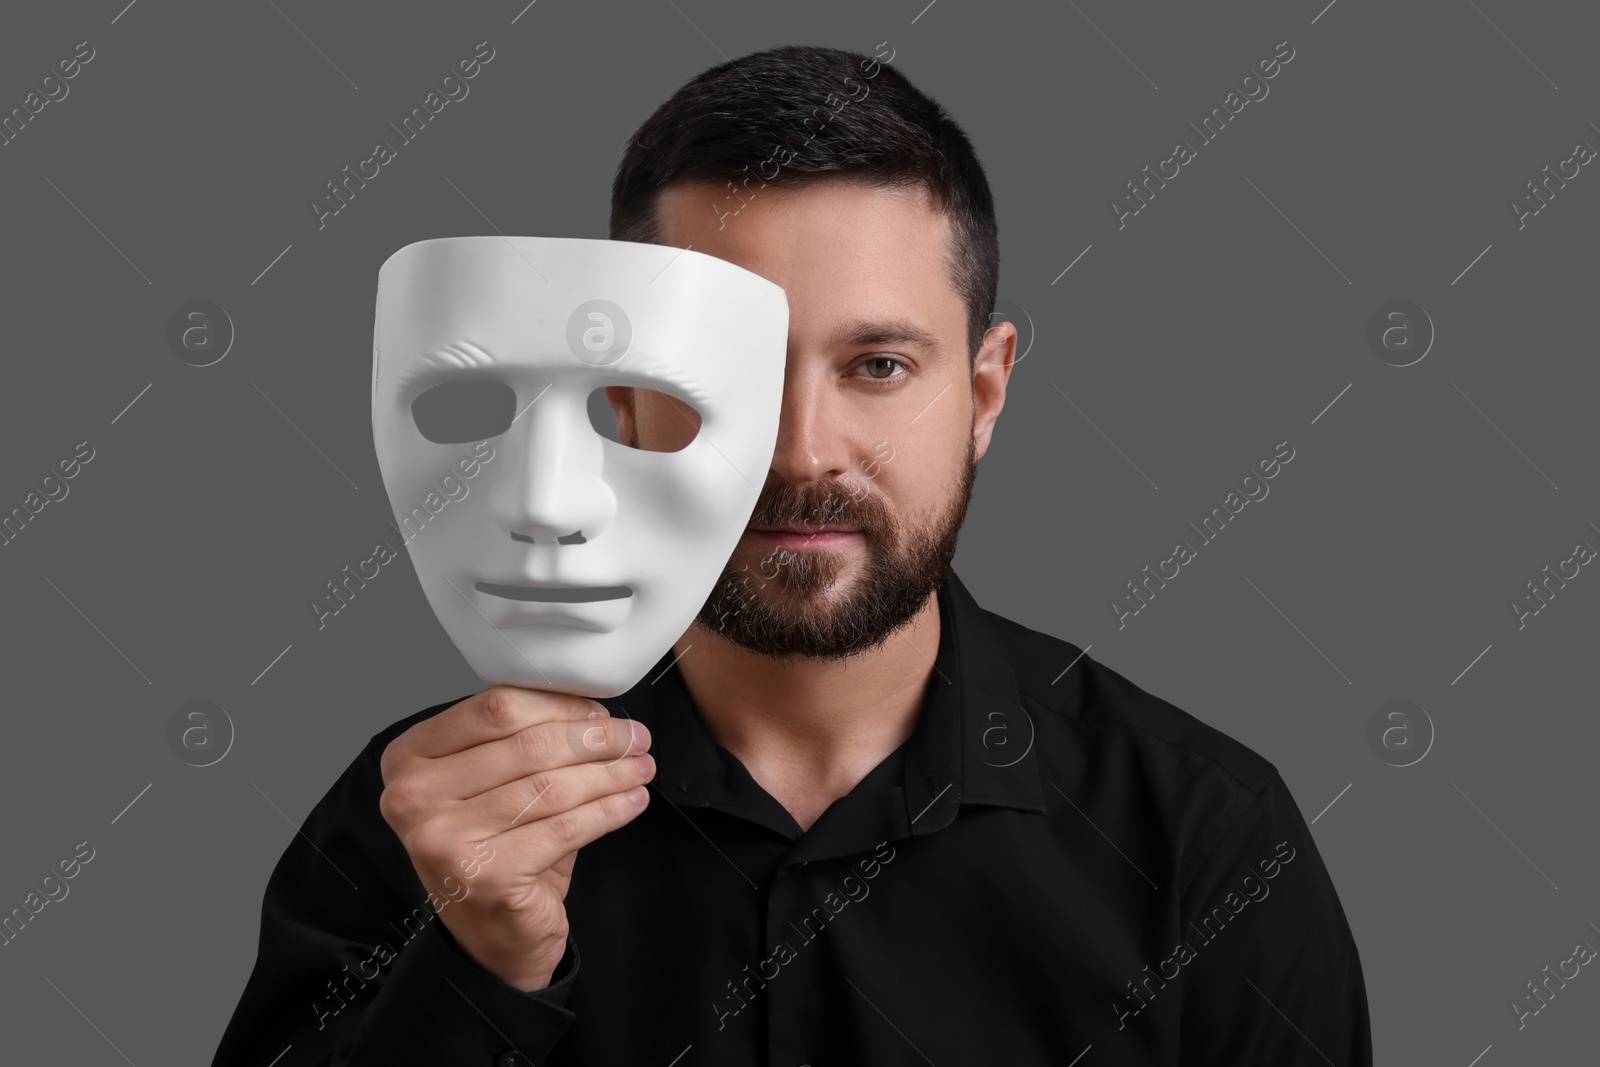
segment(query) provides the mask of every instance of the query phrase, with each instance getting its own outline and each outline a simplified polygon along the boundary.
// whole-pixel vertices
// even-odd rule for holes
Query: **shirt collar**
[[[963,805],[989,805],[1034,812],[1045,811],[1037,755],[1034,750],[1035,724],[1021,704],[1008,650],[995,625],[950,568],[937,593],[942,622],[938,650],[915,730],[905,746],[901,786],[903,833],[925,835],[950,825]],[[703,807],[709,805],[722,772],[716,746],[694,707],[670,650],[639,685],[616,702],[625,715],[630,705],[652,730],[652,752],[658,764],[657,785],[675,805]]]

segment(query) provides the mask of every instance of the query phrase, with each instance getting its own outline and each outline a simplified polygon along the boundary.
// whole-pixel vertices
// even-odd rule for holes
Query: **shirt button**
[[[507,1051],[500,1055],[496,1062],[496,1067],[533,1067],[530,1061],[515,1051]]]

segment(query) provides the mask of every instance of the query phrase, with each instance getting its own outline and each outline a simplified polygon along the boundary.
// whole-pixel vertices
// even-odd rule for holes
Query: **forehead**
[[[883,188],[855,179],[818,179],[794,187],[762,186],[754,179],[736,195],[726,183],[683,181],[665,186],[656,204],[662,242],[694,249],[738,265],[783,287],[789,297],[791,336],[801,338],[843,319],[907,318],[921,320],[937,331],[962,327],[965,307],[952,282],[953,236],[949,218],[935,209],[929,192],[922,186]]]

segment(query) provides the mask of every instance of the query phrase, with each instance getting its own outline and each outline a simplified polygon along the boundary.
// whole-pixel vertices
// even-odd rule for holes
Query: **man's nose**
[[[514,538],[552,544],[559,539],[592,539],[607,527],[615,514],[616,496],[602,478],[604,441],[590,423],[584,394],[551,391],[530,404],[516,420],[507,435],[507,445],[514,451],[514,474],[500,512],[506,519]]]
[[[773,471],[781,480],[793,483],[824,481],[841,476],[849,467],[849,428],[845,425],[838,398],[827,383],[810,380],[794,371],[796,361],[791,358],[790,369],[786,371],[778,434],[771,465]]]

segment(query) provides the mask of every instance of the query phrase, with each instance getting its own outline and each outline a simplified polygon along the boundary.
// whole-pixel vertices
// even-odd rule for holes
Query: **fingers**
[[[488,840],[491,847],[512,850],[526,869],[546,870],[564,856],[627,824],[648,806],[648,790],[641,784],[622,792],[604,793],[573,807],[530,821],[527,816],[512,829]],[[562,773],[591,772],[593,764],[582,768],[564,768]],[[530,809],[529,815],[549,798],[549,793]],[[622,762],[630,765],[635,761],[631,758]]]
[[[514,867],[519,870],[543,870],[567,853],[630,820],[645,804],[628,798],[628,792],[636,788],[642,791],[655,774],[654,760],[646,753],[609,763],[589,762],[538,772],[457,804],[430,820],[421,833],[428,839],[446,842],[486,841],[498,851],[505,847],[518,857]],[[522,830],[541,824],[537,832],[522,834]]]
[[[431,795],[451,800],[463,800],[481,795],[537,773],[580,764],[616,765],[648,749],[650,733],[643,724],[627,718],[607,716],[595,719],[553,720],[534,724],[506,737],[430,761],[426,767],[412,772],[426,777]]]
[[[492,686],[411,727],[398,740],[406,755],[437,758],[510,736],[529,726],[548,721],[586,721],[591,711],[603,708],[598,702],[571,695],[509,686]]]

